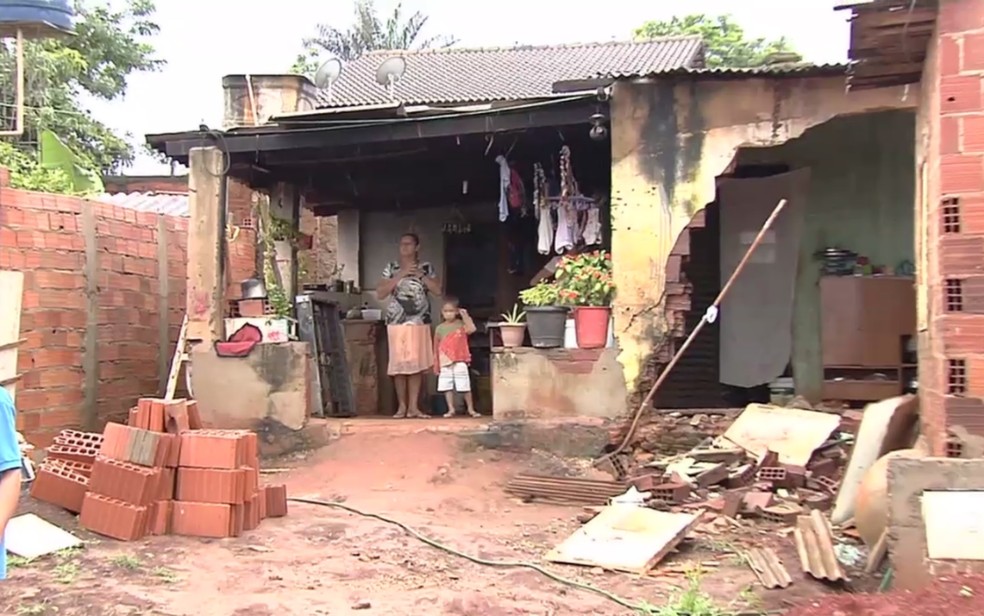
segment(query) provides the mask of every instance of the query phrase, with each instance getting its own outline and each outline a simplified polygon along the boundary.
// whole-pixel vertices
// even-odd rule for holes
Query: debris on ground
[[[911,616],[936,616],[940,614],[984,614],[984,575],[955,577],[942,577],[932,580],[927,587],[915,592],[898,591],[875,594],[853,594],[827,595],[790,610],[784,616]]]
[[[681,542],[698,522],[700,514],[683,514],[662,512],[632,504],[614,504],[604,509],[595,517],[547,554],[546,560],[558,563],[582,565],[613,571],[622,571],[644,575]]]
[[[172,534],[216,538],[238,536],[257,527],[264,518],[285,516],[288,510],[285,485],[259,486],[259,462],[257,436],[253,431],[203,429],[195,401],[142,398],[129,414],[128,425],[108,422],[102,434],[65,430],[53,440],[31,486],[31,497],[78,514],[81,527],[121,541],[131,541],[150,535]]]
[[[34,514],[24,514],[10,519],[6,528],[6,550],[13,554],[26,559],[33,559],[64,550],[81,546],[82,542],[77,537],[50,523]]]
[[[632,497],[647,496],[640,509],[670,515],[693,515],[693,523],[680,526],[682,534],[674,537],[673,546],[687,539],[714,541],[716,536],[738,533],[742,543],[755,542],[753,527],[760,524],[766,537],[785,541],[803,573],[826,582],[842,582],[847,578],[843,566],[864,567],[868,556],[856,534],[836,536],[826,514],[836,497],[853,434],[841,431],[842,415],[835,413],[753,404],[737,415],[716,415],[710,423],[717,432],[712,435],[706,426],[711,415],[680,414],[663,421],[681,441],[689,443],[687,449],[655,455],[656,448],[628,455],[628,463],[612,464],[616,477],[608,481],[581,478],[517,475],[507,484],[506,491],[527,501],[598,506],[613,502],[629,490]],[[548,558],[611,569],[619,569],[611,562],[604,563],[605,540],[591,530],[597,524],[605,524],[607,509],[585,509],[577,518],[586,525],[552,552]],[[786,588],[794,579],[776,551],[764,544],[747,546],[741,553],[765,588]],[[701,438],[682,438],[680,425],[691,427]],[[643,428],[643,444],[650,442],[651,435]],[[858,422],[847,422],[854,429]]]

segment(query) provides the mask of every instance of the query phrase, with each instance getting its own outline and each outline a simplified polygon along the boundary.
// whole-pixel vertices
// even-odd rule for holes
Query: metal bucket
[[[267,292],[265,288],[265,284],[260,280],[256,278],[250,278],[241,282],[241,297],[244,299],[265,299],[267,296]]]

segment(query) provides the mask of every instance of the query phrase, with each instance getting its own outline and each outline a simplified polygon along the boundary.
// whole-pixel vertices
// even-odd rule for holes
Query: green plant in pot
[[[522,346],[525,337],[526,325],[523,321],[526,313],[520,310],[519,306],[514,304],[512,310],[501,315],[502,321],[499,325],[501,335],[504,347],[511,348]]]
[[[537,348],[554,348],[563,347],[568,308],[560,304],[559,287],[556,282],[543,281],[532,287],[521,291],[519,295],[525,309],[527,325],[530,335],[532,345]]]
[[[558,266],[555,275],[560,301],[565,305],[572,306],[578,348],[602,348],[607,345],[611,318],[611,303],[615,293],[610,253],[602,250],[565,257]]]

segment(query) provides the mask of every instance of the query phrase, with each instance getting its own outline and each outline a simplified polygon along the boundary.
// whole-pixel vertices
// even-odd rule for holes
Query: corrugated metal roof
[[[698,66],[703,62],[703,43],[699,36],[676,36],[650,40],[561,45],[466,49],[414,50],[390,50],[373,52],[345,65],[339,78],[332,86],[332,99],[328,99],[326,90],[318,94],[321,108],[390,103],[388,91],[376,81],[376,69],[388,58],[398,56],[407,60],[406,73],[395,86],[396,98],[404,104],[428,104],[530,99],[551,96],[554,82],[591,78],[601,74],[647,74]]]
[[[105,193],[92,198],[94,200],[140,211],[158,213],[167,215],[187,217],[189,213],[189,199],[187,194],[172,193],[135,192],[131,193],[121,193],[111,194]]]
[[[676,75],[709,76],[714,77],[746,77],[765,76],[780,77],[787,76],[796,77],[846,75],[850,64],[832,63],[819,65],[810,63],[784,63],[755,67],[732,68],[726,67],[705,68],[699,67],[684,67],[651,72],[617,72],[599,73],[593,77],[599,78],[632,79],[657,78]]]

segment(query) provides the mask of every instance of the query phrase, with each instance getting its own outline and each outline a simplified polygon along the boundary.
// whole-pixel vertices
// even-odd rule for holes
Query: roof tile
[[[590,79],[603,74],[649,74],[702,66],[704,45],[698,36],[679,36],[640,41],[502,48],[375,51],[345,65],[337,82],[333,84],[331,101],[324,90],[319,94],[320,108],[376,104],[389,102],[387,91],[375,81],[376,70],[385,59],[396,56],[405,57],[407,64],[406,74],[395,87],[396,97],[404,104],[464,103],[527,99],[551,96],[553,82]]]

